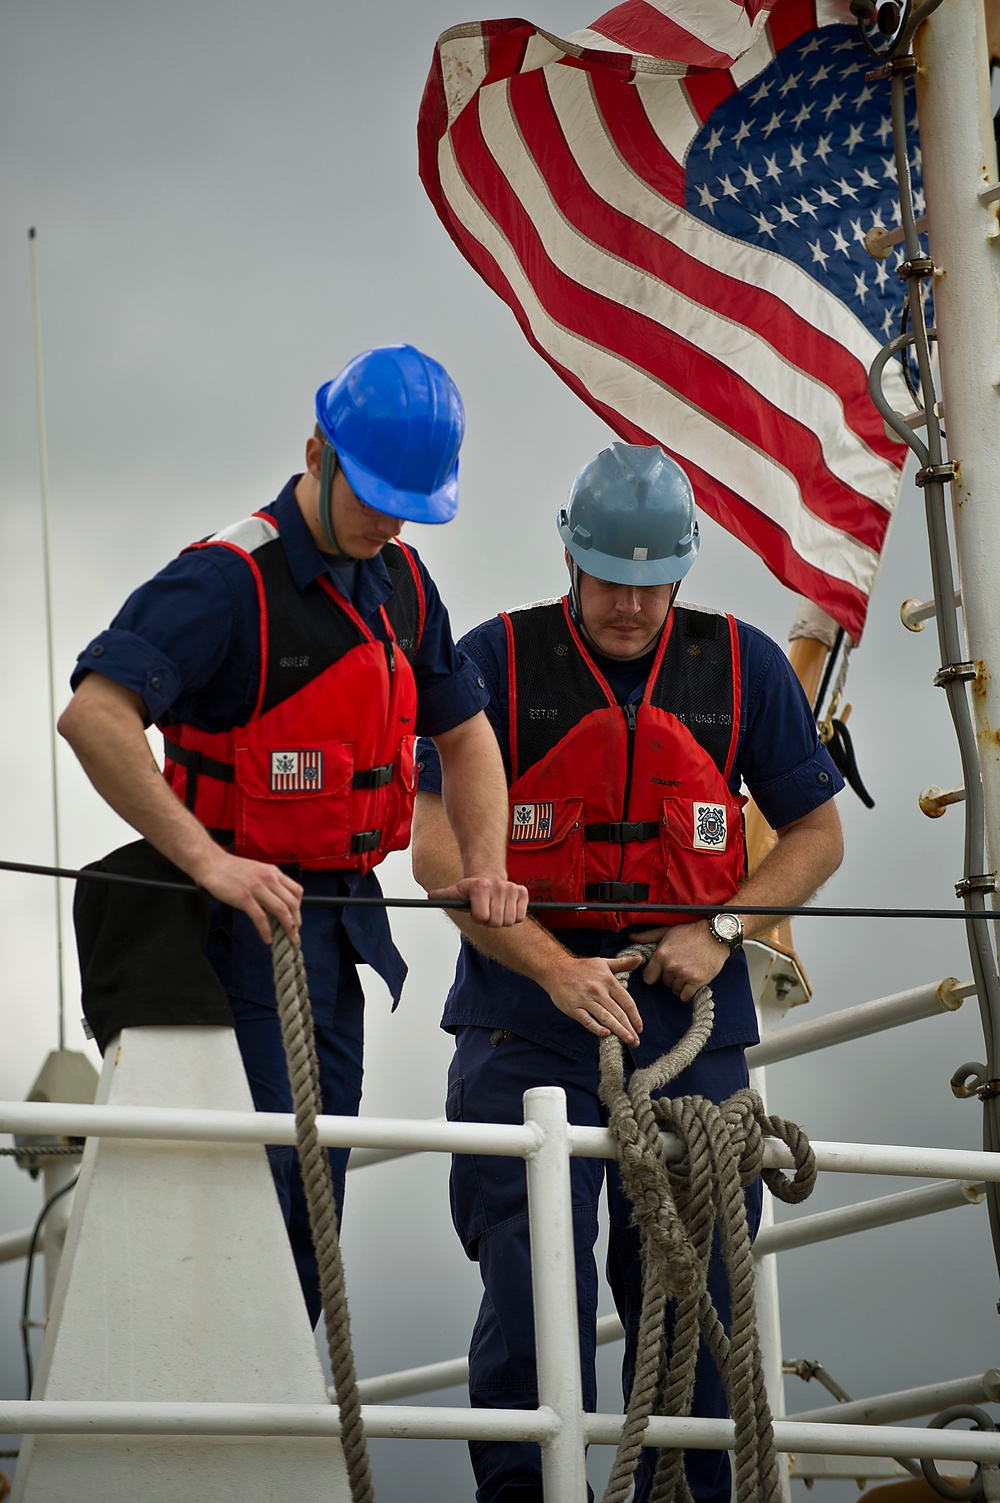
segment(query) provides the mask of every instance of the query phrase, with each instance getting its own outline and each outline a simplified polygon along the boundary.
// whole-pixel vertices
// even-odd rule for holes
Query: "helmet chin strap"
[[[568,602],[571,619],[586,641],[594,645],[586,628],[580,606],[579,585],[580,567],[567,548],[567,565],[570,578],[570,589],[568,595]],[[673,584],[667,610],[656,637],[664,627],[676,600],[682,581],[678,581]]]
[[[579,604],[579,566],[567,549],[567,564],[570,577],[570,587],[568,599],[571,618],[577,627],[582,627],[582,617]]]
[[[338,460],[336,452],[328,441],[324,440],[322,452],[318,510],[322,530],[333,551],[341,557],[349,559],[354,558],[339,543],[334,529],[332,508],[333,494],[333,483],[338,467]]]

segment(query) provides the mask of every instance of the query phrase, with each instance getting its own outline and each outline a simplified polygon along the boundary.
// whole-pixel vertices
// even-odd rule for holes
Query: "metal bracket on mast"
[[[966,661],[942,666],[934,675],[933,681],[934,687],[945,687],[954,682],[975,680],[979,674],[975,663]]]
[[[935,481],[952,481],[958,476],[958,461],[948,461],[938,464],[929,464],[919,469],[915,474],[914,483],[921,488]]]
[[[875,69],[868,71],[865,75],[866,82],[872,82],[886,79],[898,74],[907,75],[915,74],[918,70],[916,60],[912,54],[907,54],[903,56],[893,58]]]
[[[963,899],[974,892],[993,892],[997,890],[996,872],[990,872],[979,875],[972,875],[964,878],[955,884],[956,896]]]
[[[932,276],[935,270],[933,260],[929,257],[916,257],[902,261],[897,270],[897,274],[902,280],[921,279]]]

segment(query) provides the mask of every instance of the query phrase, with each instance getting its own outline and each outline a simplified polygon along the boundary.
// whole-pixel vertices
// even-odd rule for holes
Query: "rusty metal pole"
[[[914,48],[919,68],[916,83],[924,184],[927,196],[929,250],[935,266],[934,297],[949,458],[959,466],[951,487],[956,545],[968,656],[978,668],[971,697],[983,784],[989,867],[1000,868],[1000,508],[1000,227],[997,201],[984,202],[982,194],[998,180],[991,113],[986,26],[982,0],[945,0],[916,33]]]

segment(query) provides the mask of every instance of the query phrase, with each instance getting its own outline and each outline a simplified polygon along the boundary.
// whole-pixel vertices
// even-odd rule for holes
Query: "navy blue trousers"
[[[538,1405],[525,1170],[522,1160],[489,1156],[455,1156],[451,1179],[452,1218],[469,1257],[479,1262],[484,1294],[470,1347],[469,1397],[474,1407],[534,1409]],[[466,1026],[457,1030],[455,1055],[449,1072],[448,1119],[521,1123],[523,1093],[534,1086],[557,1085],[565,1088],[570,1123],[603,1127],[607,1119],[598,1097],[597,1042],[578,1063],[510,1034],[493,1044],[497,1031]],[[584,1409],[597,1408],[595,1357],[598,1277],[594,1255],[601,1191],[606,1188],[609,1217],[608,1281],[627,1334],[622,1376],[625,1399],[630,1392],[641,1304],[640,1246],[615,1163],[576,1157],[570,1162]],[[479,1503],[542,1503],[540,1449],[535,1443],[469,1443]],[[706,1052],[670,1086],[671,1096],[698,1094],[720,1103],[749,1082],[743,1045]],[[686,1473],[696,1503],[730,1503],[731,1473],[728,1452],[686,1452]],[[702,1417],[728,1417],[723,1381],[703,1345],[699,1355],[692,1412]],[[721,1258],[712,1257],[708,1286],[725,1325],[729,1320],[728,1292]],[[658,1452],[645,1447],[636,1475],[635,1503],[646,1503]],[[752,1231],[759,1225],[761,1194],[759,1180],[746,1193]]]
[[[358,1115],[363,1075],[364,996],[357,970],[358,956],[339,923],[330,921],[330,909],[304,907],[302,940],[313,1015],[324,1114]],[[292,1097],[271,975],[271,953],[242,914],[235,914],[232,948],[213,938],[207,951],[226,987],[235,1020],[235,1029],[255,1108],[260,1111],[292,1112]],[[290,1145],[268,1145],[267,1154],[309,1316],[315,1326],[321,1313],[318,1272],[296,1149]],[[349,1148],[331,1149],[329,1155],[339,1218],[341,1220]]]

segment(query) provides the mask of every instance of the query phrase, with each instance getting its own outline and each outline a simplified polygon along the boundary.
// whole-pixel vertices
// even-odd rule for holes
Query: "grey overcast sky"
[[[480,17],[453,0],[322,4],[317,0],[175,0],[168,6],[112,0],[6,0],[0,49],[0,383],[0,612],[5,733],[0,740],[0,857],[40,863],[52,859],[44,621],[27,229],[38,225],[48,410],[57,699],[63,702],[74,657],[139,582],[190,541],[271,500],[301,459],[315,387],[364,346],[407,339],[439,357],[458,380],[468,411],[460,517],[446,529],[412,529],[461,631],[504,606],[561,592],[564,579],[553,517],[578,467],[611,436],[526,345],[511,316],[464,263],[438,223],[416,177],[415,119],[436,35],[448,25]],[[997,1360],[997,1292],[984,1211],[969,1209],[782,1256],[784,1354],[819,1358],[857,1396],[985,1370]],[[910,636],[898,623],[899,602],[931,593],[919,498],[907,484],[864,640],[850,673],[851,727],[876,810],[842,795],[848,858],[824,895],[830,903],[950,904],[961,869],[961,810],[931,823],[916,808],[920,787],[961,781],[943,696],[930,686],[938,662],[932,631]],[[414,1158],[351,1176],[344,1240],[361,1374],[441,1360],[463,1350],[478,1301],[478,1281],[450,1229],[444,1162]],[[983,1050],[973,999],[959,1013],[772,1069],[770,1104],[819,1138],[978,1146],[979,1106],[951,1098],[950,1071]],[[456,945],[445,918],[410,914],[394,924],[412,975],[394,1018],[380,983],[370,980],[366,1113],[435,1116],[441,1112],[450,1041],[436,1027]],[[969,969],[959,926],[813,919],[797,924],[797,944],[815,985],[813,1016]],[[56,972],[52,883],[0,874],[0,1098],[23,1099],[56,1036]],[[743,547],[709,522],[687,598],[735,611],[783,641],[796,604]],[[462,1445],[378,1442],[374,1474],[381,1503],[468,1499],[473,1487]],[[130,838],[60,747],[63,863],[77,866]],[[0,1393],[23,1394],[17,1326],[21,1265],[0,1265]],[[0,1233],[29,1224],[39,1207],[39,1186],[0,1159]],[[821,1182],[812,1210],[906,1187],[839,1176]],[[578,0],[537,0],[530,17],[561,34],[595,19]],[[66,927],[68,1047],[84,1050],[72,936]],[[386,891],[413,891],[405,856],[384,865]],[[615,1352],[602,1356],[602,1408],[616,1407]],[[789,1379],[789,1408],[814,1407],[823,1396]]]

